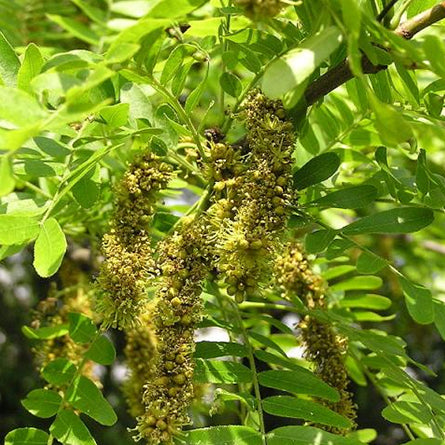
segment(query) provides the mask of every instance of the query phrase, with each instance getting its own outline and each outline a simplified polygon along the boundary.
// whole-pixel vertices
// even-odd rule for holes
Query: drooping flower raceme
[[[356,416],[356,407],[352,400],[352,395],[348,390],[349,380],[345,366],[345,356],[347,349],[347,342],[345,338],[336,333],[333,327],[327,323],[321,321],[312,316],[307,315],[299,324],[304,345],[306,358],[315,365],[315,372],[327,383],[338,390],[341,399],[337,402],[329,402],[323,401],[328,407],[348,418],[353,422]],[[326,309],[327,305],[325,296],[326,288],[321,277],[314,273],[301,245],[290,243],[277,258],[275,264],[275,271],[277,283],[281,286],[284,298],[290,298],[292,294],[301,298],[309,310]],[[350,430],[320,425],[319,426],[332,432],[344,434]]]
[[[184,218],[181,228],[171,236],[162,242],[159,248],[159,264],[162,274],[154,302],[153,319],[157,344],[157,355],[153,367],[153,375],[144,387],[143,402],[146,412],[138,417],[137,438],[143,438],[150,444],[171,443],[173,436],[179,432],[182,426],[189,423],[188,409],[194,395],[193,383],[194,363],[193,354],[195,345],[194,338],[194,330],[201,319],[203,306],[200,298],[202,281],[206,275],[209,262],[206,250],[206,224],[199,220]]]
[[[126,330],[126,345],[124,351],[129,374],[123,386],[123,390],[130,414],[135,418],[144,414],[145,408],[142,399],[145,384],[152,379],[154,372],[154,364],[156,359],[157,345],[157,341],[154,330],[153,319],[153,305],[150,301],[146,306],[142,308],[139,318],[139,322],[133,327]]]
[[[114,213],[110,225],[110,229],[103,239],[102,249],[105,257],[98,280],[99,289],[97,303],[98,312],[102,314],[104,325],[122,329],[133,326],[137,322],[140,311],[146,302],[145,290],[150,271],[154,271],[154,264],[151,253],[150,240],[147,225],[153,216],[158,191],[166,186],[172,175],[171,167],[154,154],[147,152],[138,157],[129,167],[121,180],[115,188],[115,196]]]
[[[247,97],[242,111],[247,131],[246,142],[248,150],[244,160],[245,169],[238,168],[239,174],[232,179],[236,187],[227,190],[227,217],[222,220],[216,243],[218,258],[218,268],[226,281],[228,294],[235,296],[236,301],[241,302],[244,298],[257,292],[259,283],[264,282],[269,276],[270,262],[279,244],[279,239],[286,225],[288,210],[293,198],[291,183],[291,156],[294,146],[293,125],[286,120],[285,111],[280,101],[274,101],[267,98],[258,90],[254,90]]]

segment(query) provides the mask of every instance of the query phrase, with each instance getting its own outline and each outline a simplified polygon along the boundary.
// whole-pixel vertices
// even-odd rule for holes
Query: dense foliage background
[[[305,0],[294,2],[255,0],[90,0],[0,0],[0,375],[0,437],[17,428],[37,427],[8,435],[7,445],[28,443],[131,444],[135,418],[128,413],[121,388],[128,375],[124,350],[129,329],[103,329],[98,280],[104,253],[100,243],[119,205],[119,182],[130,164],[148,149],[172,167],[172,179],[157,195],[149,230],[153,249],[183,224],[182,215],[209,215],[227,178],[212,176],[212,150],[220,140],[242,153],[239,164],[248,163],[252,141],[244,101],[254,87],[285,105],[285,114],[271,112],[271,122],[291,122],[295,145],[292,151],[292,195],[285,203],[286,220],[276,244],[295,239],[305,246],[314,276],[323,277],[327,306],[313,310],[302,294],[291,298],[265,274],[260,276],[258,292],[241,296],[220,280],[222,258],[203,287],[204,317],[197,330],[195,399],[190,410],[194,432],[176,439],[180,443],[271,444],[399,444],[436,445],[445,443],[444,357],[445,319],[445,130],[443,109],[445,85],[445,3],[427,0]],[[306,354],[299,321],[311,316],[348,340],[347,353],[342,353],[357,411],[355,432],[347,418],[326,407],[322,397],[335,399]],[[52,360],[63,357],[75,363],[85,378],[76,390],[66,389],[71,371],[47,368]],[[147,301],[153,298],[155,283],[145,283]],[[266,273],[277,263],[266,254]]]

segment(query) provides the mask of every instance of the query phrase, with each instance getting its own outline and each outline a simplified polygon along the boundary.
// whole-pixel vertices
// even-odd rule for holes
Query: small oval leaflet
[[[43,223],[34,247],[34,266],[38,274],[42,277],[48,277],[53,275],[58,269],[64,256],[67,246],[66,238],[59,224],[55,218],[49,218]]]
[[[200,383],[247,383],[252,381],[252,372],[248,367],[236,362],[211,360],[200,359],[196,359],[196,366],[194,376],[195,382]]]
[[[295,397],[287,396],[272,396],[263,400],[263,408],[267,413],[278,416],[302,419],[304,420],[340,428],[348,428],[352,426],[350,420],[322,405],[318,403],[308,400],[299,399]]]
[[[80,376],[70,386],[67,391],[66,398],[73,406],[103,425],[110,426],[116,422],[117,417],[113,409],[109,403],[104,397],[102,393],[92,381],[84,376]]]
[[[374,186],[368,185],[359,185],[332,192],[313,202],[313,204],[330,207],[349,209],[353,209],[365,207],[372,203],[377,197],[377,190]]]
[[[75,375],[76,369],[75,365],[68,360],[64,358],[57,358],[50,362],[45,366],[41,372],[43,378],[49,383],[56,385],[62,385],[67,383],[71,381]]]
[[[335,402],[339,400],[339,395],[337,391],[307,369],[301,367],[298,369],[296,368],[291,371],[285,370],[270,370],[259,373],[258,377],[260,385],[270,388],[279,389],[285,391],[300,394],[312,395]]]
[[[332,152],[327,152],[313,158],[305,164],[293,174],[293,185],[295,189],[302,190],[312,185],[322,182],[332,176],[336,172],[340,165],[340,159],[338,155]]]
[[[341,230],[346,234],[381,233],[409,233],[418,231],[434,222],[434,215],[432,210],[424,208],[414,207],[403,207],[385,211],[364,217],[348,225]]]
[[[49,436],[46,432],[39,429],[29,427],[31,428],[19,428],[12,431],[7,434],[5,438],[5,445],[27,445],[31,444],[36,445],[47,445]]]
[[[51,426],[50,429],[51,434],[62,443],[68,445],[97,445],[97,444],[86,426],[80,418],[73,411],[65,409],[58,413],[56,419]]]
[[[51,390],[43,389],[35,389],[28,393],[25,399],[21,402],[24,407],[32,414],[38,417],[45,418],[49,418],[55,415],[60,407],[62,400],[61,396],[56,392]]]
[[[310,444],[325,445],[365,445],[361,441],[340,436],[324,431],[318,428],[307,426],[286,426],[275,429],[267,434],[267,445],[306,445]]]

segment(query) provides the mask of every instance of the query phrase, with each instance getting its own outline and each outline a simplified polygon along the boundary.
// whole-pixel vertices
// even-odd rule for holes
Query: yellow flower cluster
[[[305,357],[315,365],[315,372],[327,383],[338,390],[341,399],[337,402],[323,402],[330,408],[354,422],[356,415],[356,407],[352,400],[352,394],[347,390],[349,381],[344,362],[347,346],[346,339],[337,334],[331,326],[310,316],[305,316],[299,325],[306,350]],[[277,281],[283,290],[283,297],[288,299],[292,293],[301,298],[310,310],[326,308],[325,289],[323,281],[320,276],[314,273],[309,262],[303,251],[302,245],[294,244],[289,244],[284,251],[276,260],[275,266]],[[348,430],[318,425],[321,427],[332,432],[346,434]]]
[[[194,331],[202,316],[201,283],[207,273],[206,265],[210,262],[205,249],[206,241],[206,225],[200,221],[191,219],[184,221],[179,231],[163,241],[159,249],[159,262],[162,273],[153,311],[153,320],[157,342],[157,353],[152,377],[145,386],[143,401],[145,408],[144,414],[138,417],[138,434],[137,439],[144,438],[149,444],[172,443],[172,437],[179,432],[180,428],[189,422],[187,411],[194,395],[192,379],[194,370],[194,361],[192,356],[194,351]]]
[[[123,390],[129,409],[129,413],[135,418],[144,414],[145,408],[142,399],[145,384],[152,379],[154,370],[153,365],[155,360],[157,348],[157,340],[154,332],[154,328],[152,318],[153,306],[150,302],[142,310],[139,319],[139,323],[131,329],[126,332],[126,345],[124,351],[129,372],[129,376],[123,386]]]
[[[244,9],[246,15],[253,20],[257,20],[275,16],[286,6],[284,2],[280,0],[235,0],[235,4],[236,4]]]
[[[150,273],[154,268],[154,264],[151,254],[150,239],[147,229],[147,225],[153,215],[157,192],[166,186],[172,175],[172,168],[155,155],[148,152],[140,156],[132,163],[115,189],[115,212],[112,218],[109,232],[104,236],[102,248],[105,260],[101,267],[98,283],[100,289],[97,304],[98,312],[102,313],[104,325],[122,329],[132,327],[137,321],[141,308],[146,304],[145,291],[146,283]]]
[[[238,167],[240,174],[232,178],[233,186],[227,187],[226,196],[221,198],[218,204],[222,209],[223,218],[220,224],[221,228],[216,236],[216,246],[218,257],[218,269],[223,274],[227,287],[228,294],[235,296],[236,301],[241,302],[247,296],[255,294],[258,289],[258,284],[267,279],[270,262],[279,243],[279,237],[285,226],[287,218],[287,210],[293,198],[291,183],[291,155],[294,147],[293,128],[291,123],[286,120],[284,109],[280,101],[274,101],[267,98],[258,90],[253,90],[246,99],[242,114],[245,119],[247,134],[246,143],[249,148],[244,160],[244,170]]]

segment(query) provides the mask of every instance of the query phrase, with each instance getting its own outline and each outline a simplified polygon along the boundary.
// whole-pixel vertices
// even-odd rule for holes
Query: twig
[[[307,106],[314,104],[319,99],[354,77],[346,57],[341,63],[330,70],[309,85],[304,94]],[[410,39],[416,34],[431,25],[445,18],[445,1],[442,1],[433,7],[417,15],[398,26],[394,33],[406,39]],[[362,62],[362,70],[364,74],[374,74],[387,68],[387,65],[373,65],[367,57],[363,55]]]

